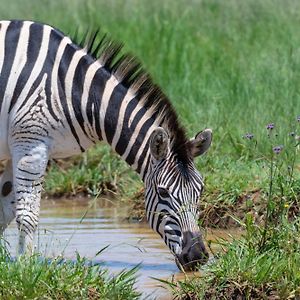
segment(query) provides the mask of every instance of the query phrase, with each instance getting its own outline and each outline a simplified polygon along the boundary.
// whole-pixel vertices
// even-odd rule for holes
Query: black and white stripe
[[[169,101],[141,68],[133,57],[119,55],[121,46],[103,38],[99,44],[94,43],[98,36],[94,35],[86,47],[77,45],[68,37],[50,26],[29,21],[1,21],[0,28],[0,160],[9,159],[4,176],[6,181],[9,175],[15,191],[8,196],[12,198],[9,209],[15,212],[20,231],[20,252],[24,251],[25,244],[32,239],[38,220],[41,186],[48,159],[65,157],[82,152],[100,140],[104,140],[135,170],[141,175],[146,187],[146,206],[147,216],[151,227],[159,233],[173,252],[179,254],[183,231],[197,231],[197,203],[203,184],[201,177],[195,169],[192,158],[191,145],[186,136]],[[151,137],[157,128],[162,128],[168,136],[168,156],[155,161],[151,147]],[[162,198],[158,190],[167,189],[168,197]],[[0,188],[5,184],[2,179]],[[3,229],[8,224],[2,224]]]

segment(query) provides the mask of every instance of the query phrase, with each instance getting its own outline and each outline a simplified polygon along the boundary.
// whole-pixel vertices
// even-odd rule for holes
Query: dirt
[[[204,299],[210,300],[212,299],[229,300],[227,299],[237,300],[252,299],[256,300],[261,299],[276,300],[281,298],[276,289],[269,284],[266,284],[258,287],[254,287],[246,283],[244,284],[239,284],[235,282],[228,282],[224,284],[223,289],[219,290],[213,287],[207,290],[205,294]],[[296,299],[294,298],[288,298],[291,299]],[[194,298],[189,298],[192,299]]]
[[[246,214],[251,214],[254,221],[258,224],[263,222],[266,210],[266,200],[262,191],[258,189],[249,191],[239,196],[234,203],[230,204],[223,202],[213,203],[211,200],[212,196],[201,198],[200,209],[200,218],[202,227],[209,228],[216,228],[227,229],[241,226],[241,224],[245,219]],[[139,190],[134,196],[132,201],[132,214],[128,219],[134,220],[145,221],[144,196],[143,190]],[[292,219],[300,215],[300,209],[298,201],[293,201],[289,203],[288,213],[291,219]]]

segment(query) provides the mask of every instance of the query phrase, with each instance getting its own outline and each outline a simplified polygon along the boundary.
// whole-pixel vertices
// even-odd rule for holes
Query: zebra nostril
[[[196,270],[199,266],[204,264],[208,261],[209,255],[206,249],[201,236],[200,232],[195,233],[191,232],[184,232],[183,235],[182,251],[180,255],[177,256],[177,260],[176,262],[179,267],[179,269],[183,269],[185,271],[192,271]]]
[[[10,194],[10,193],[12,190],[12,182],[8,181],[4,183],[2,187],[2,191],[1,192],[3,197],[5,197]]]
[[[185,254],[183,254],[182,259],[183,263],[185,264],[189,263],[189,258],[187,253]]]
[[[186,271],[193,271],[197,270],[199,266],[205,264],[208,260],[209,256],[207,252],[193,252],[192,250],[180,255],[176,257],[176,263],[179,269]]]

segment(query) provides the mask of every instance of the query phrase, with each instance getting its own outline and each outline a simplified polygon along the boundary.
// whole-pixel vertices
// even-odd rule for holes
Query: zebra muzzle
[[[196,232],[198,233],[188,231],[183,233],[183,245],[181,254],[177,255],[176,259],[176,263],[179,268],[184,271],[191,271],[196,270],[199,265],[203,265],[208,261],[209,255],[206,249],[200,232]]]

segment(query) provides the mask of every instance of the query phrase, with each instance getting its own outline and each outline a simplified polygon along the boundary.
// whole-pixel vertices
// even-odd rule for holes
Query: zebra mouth
[[[183,246],[182,250],[180,254],[175,256],[176,257],[175,261],[179,269],[183,271],[194,271],[198,269],[200,265],[207,263],[209,256],[202,239],[200,232],[192,232],[188,231],[183,233]]]
[[[194,260],[186,262],[185,262],[178,256],[175,257],[175,262],[177,266],[180,270],[184,272],[188,272],[197,271],[200,267],[201,265],[205,265],[207,262],[209,258],[209,256],[208,255],[200,259]]]

